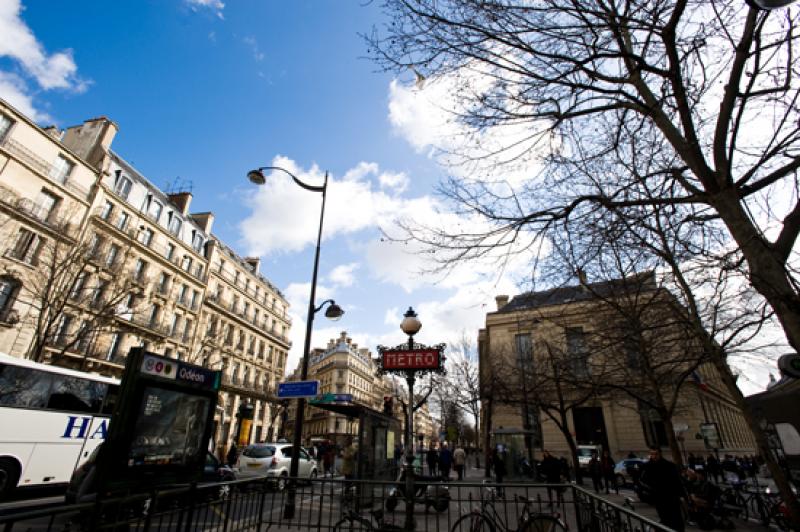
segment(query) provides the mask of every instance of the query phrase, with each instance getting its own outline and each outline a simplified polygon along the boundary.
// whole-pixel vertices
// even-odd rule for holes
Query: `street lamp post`
[[[405,530],[414,530],[414,513],[414,472],[413,468],[414,460],[413,426],[414,420],[414,394],[415,370],[407,370],[406,379],[409,392],[409,396],[406,406],[407,410],[406,419],[406,430],[405,439],[406,451],[405,456],[406,462],[405,489],[406,495]],[[409,307],[400,325],[401,330],[408,335],[408,350],[413,352],[414,346],[413,336],[420,330],[422,325],[413,309]]]
[[[315,298],[319,264],[320,250],[325,208],[328,179],[328,172],[325,173],[323,186],[308,185],[302,181],[289,171],[279,167],[265,166],[250,171],[247,175],[248,179],[255,184],[262,185],[267,182],[263,170],[277,170],[285,173],[290,176],[295,183],[304,189],[322,194],[322,199],[310,294],[308,309],[302,362],[301,367],[301,380],[306,380],[308,376],[309,354],[313,321],[315,314],[328,304],[325,314],[328,319],[337,320],[345,313],[333,300],[327,300],[315,307]],[[298,475],[300,450],[304,420],[305,398],[299,398],[294,426],[293,441],[293,449],[290,466],[290,474],[289,491],[284,510],[284,518],[289,519],[294,518],[295,510],[296,488],[296,479]]]

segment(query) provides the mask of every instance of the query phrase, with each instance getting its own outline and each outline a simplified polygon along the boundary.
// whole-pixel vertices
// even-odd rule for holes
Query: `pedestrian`
[[[601,464],[596,451],[593,450],[591,453],[591,457],[588,466],[588,471],[590,476],[592,480],[593,486],[596,493],[600,493],[602,486],[601,481],[602,477]]]
[[[439,454],[439,470],[440,474],[444,480],[449,480],[449,476],[450,472],[453,462],[453,455],[448,446],[446,442],[442,443],[442,448]]]
[[[616,494],[619,494],[619,488],[616,481],[615,468],[615,463],[608,449],[604,449],[600,461],[600,467],[602,475],[604,481],[605,493],[609,495],[609,485],[613,486]]]
[[[706,460],[706,468],[708,472],[709,477],[713,476],[715,483],[719,483],[720,481],[721,469],[718,461],[714,455],[710,454]]]
[[[504,498],[504,492],[501,485],[506,474],[506,469],[503,457],[497,448],[494,448],[492,455],[492,463],[495,475],[495,480],[497,485],[497,495]]]
[[[238,458],[238,450],[235,442],[236,441],[232,442],[227,454],[226,458],[228,466],[233,467],[236,465]]]
[[[334,474],[335,450],[335,446],[332,442],[328,441],[325,446],[322,457],[323,462],[323,466],[324,476],[333,476]]]
[[[550,487],[554,484],[560,484],[562,480],[562,464],[558,459],[551,455],[548,450],[543,450],[543,458],[540,464],[540,470],[545,479],[545,481],[548,485],[547,489],[548,493],[549,506],[552,507],[553,503],[553,493],[556,493],[557,504],[563,504],[563,500],[562,491],[557,487]]]
[[[678,467],[673,463],[663,458],[661,450],[657,448],[651,448],[648,462],[644,465],[641,481],[651,492],[653,501],[661,523],[679,532],[684,532],[684,527],[681,499],[686,497],[684,488]]]
[[[348,437],[344,448],[342,452],[341,472],[344,476],[346,480],[352,480],[355,476],[355,472],[356,450],[353,444],[353,437]]]
[[[435,448],[433,443],[431,443],[427,452],[426,458],[429,470],[429,476],[436,476],[437,470],[438,461],[439,461],[438,453]]]
[[[453,453],[453,459],[455,468],[458,476],[458,480],[464,480],[465,467],[467,462],[467,456],[465,451],[461,446],[457,446]]]

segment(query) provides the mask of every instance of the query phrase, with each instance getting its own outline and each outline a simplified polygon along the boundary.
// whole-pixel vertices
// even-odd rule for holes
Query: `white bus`
[[[37,486],[67,483],[73,472],[105,438],[112,409],[119,390],[119,380],[38,363],[0,353],[0,498],[6,497],[17,487]]]

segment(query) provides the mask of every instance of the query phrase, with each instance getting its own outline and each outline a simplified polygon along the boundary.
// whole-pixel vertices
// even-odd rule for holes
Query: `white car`
[[[284,490],[289,475],[292,453],[292,444],[286,443],[261,443],[249,445],[243,450],[238,459],[237,466],[239,471],[238,478],[266,477],[274,477],[277,490]],[[318,463],[311,458],[305,450],[301,448],[298,466],[298,477],[313,479],[318,476]]]
[[[641,474],[643,468],[648,460],[639,458],[626,458],[616,463],[614,471],[618,486],[621,486],[629,483],[632,484],[633,480],[630,473],[633,469],[638,469],[639,474]]]

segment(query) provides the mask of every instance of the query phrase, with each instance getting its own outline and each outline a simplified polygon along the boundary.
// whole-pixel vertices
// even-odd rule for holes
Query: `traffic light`
[[[393,398],[390,396],[384,396],[383,401],[383,413],[387,415],[392,415],[393,409]]]

